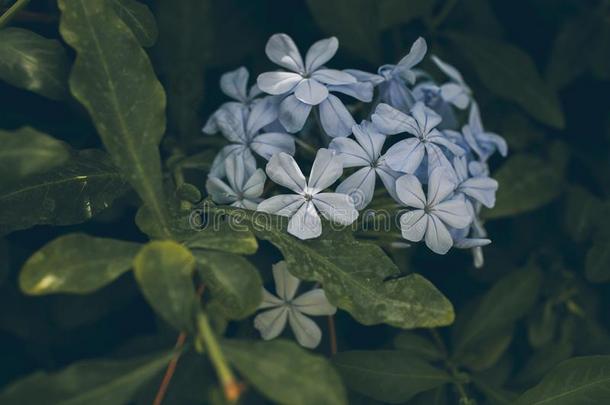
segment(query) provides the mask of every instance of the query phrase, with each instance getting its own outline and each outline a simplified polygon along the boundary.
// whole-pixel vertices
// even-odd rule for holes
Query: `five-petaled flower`
[[[254,325],[260,332],[263,339],[268,340],[276,338],[284,329],[288,322],[299,344],[312,349],[318,346],[321,340],[321,331],[314,321],[304,315],[333,315],[337,309],[329,303],[323,290],[318,287],[295,298],[296,293],[301,281],[289,273],[286,262],[282,261],[273,266],[273,275],[277,296],[273,295],[263,288],[263,301],[259,308],[269,310],[259,313],[254,320]]]
[[[244,161],[240,156],[233,154],[225,160],[224,165],[227,182],[213,176],[209,176],[206,184],[206,188],[213,201],[219,204],[229,204],[235,207],[256,210],[258,204],[262,199],[260,198],[264,190],[266,175],[262,169],[257,169],[253,171],[245,165]]]
[[[287,230],[291,234],[301,239],[309,239],[321,236],[322,226],[318,210],[322,216],[331,221],[343,225],[350,225],[357,219],[358,213],[350,196],[346,194],[322,192],[338,180],[342,173],[342,159],[333,152],[327,149],[319,149],[311,169],[310,177],[307,181],[299,167],[292,156],[285,153],[278,153],[271,158],[266,167],[268,177],[277,184],[293,190],[296,194],[285,194],[272,197],[260,203],[258,207],[259,211],[290,217]]]
[[[497,134],[490,132],[486,132],[483,127],[478,107],[476,103],[472,101],[470,110],[468,124],[462,127],[462,133],[466,142],[469,146],[479,157],[483,162],[487,161],[492,154],[497,150],[504,158],[508,152],[508,147],[504,138]]]

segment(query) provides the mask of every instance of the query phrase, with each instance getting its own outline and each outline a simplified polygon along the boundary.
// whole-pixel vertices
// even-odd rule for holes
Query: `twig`
[[[331,355],[336,355],[338,350],[337,347],[336,329],[335,327],[334,316],[329,314],[328,318],[328,322],[330,341],[330,347]]]
[[[2,28],[20,11],[31,1],[29,0],[18,0],[0,17],[0,28]]]

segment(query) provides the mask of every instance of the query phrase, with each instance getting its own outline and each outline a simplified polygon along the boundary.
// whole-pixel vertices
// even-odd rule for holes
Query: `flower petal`
[[[380,75],[367,72],[355,69],[344,69],[343,71],[353,76],[360,82],[369,82],[375,86],[385,81],[384,77]]]
[[[294,93],[297,99],[307,104],[312,105],[318,105],[327,98],[329,93],[327,88],[322,84],[315,79],[311,78],[309,79],[303,79],[296,87]]]
[[[349,195],[337,193],[321,193],[314,196],[313,202],[315,206],[326,219],[335,223],[343,225],[350,225],[358,218],[358,212],[354,206],[354,203]]]
[[[396,193],[401,203],[407,206],[422,209],[426,206],[426,198],[420,182],[417,177],[411,174],[407,174],[400,177],[396,180]]]
[[[265,52],[269,59],[273,62],[292,71],[300,73],[304,73],[305,69],[301,55],[293,40],[287,34],[282,33],[271,36],[266,45]]]
[[[418,135],[419,131],[418,126],[414,118],[406,114],[387,104],[381,103],[376,108],[375,112],[372,116],[371,119],[376,128],[381,132],[385,134],[392,135],[400,133],[407,132],[414,135]]]
[[[312,166],[308,182],[308,193],[315,194],[327,188],[335,182],[342,174],[343,170],[342,159],[332,151],[328,149],[321,148],[318,151]]]
[[[379,176],[386,189],[392,198],[398,201],[399,199],[397,195],[396,186],[396,180],[404,174],[397,172],[393,170],[383,162],[375,169],[377,175]]]
[[[419,138],[414,137],[412,138],[405,139],[391,146],[383,156],[386,163],[393,170],[406,173],[414,173],[421,164],[426,152],[426,148]]]
[[[326,99],[319,105],[320,119],[323,128],[327,135],[331,137],[344,137],[350,135],[352,126],[356,124],[350,113],[340,99],[330,93]]]
[[[431,58],[433,62],[437,65],[437,67],[451,79],[458,83],[463,84],[465,83],[461,74],[456,68],[449,64],[443,61],[435,55],[432,55]]]
[[[279,120],[282,125],[288,132],[292,133],[300,131],[303,127],[310,113],[312,106],[308,104],[304,103],[297,99],[294,95],[290,95],[283,100],[280,105],[279,116]]]
[[[370,161],[374,161],[378,159],[386,139],[386,136],[378,132],[375,126],[370,122],[364,121],[359,125],[355,125],[352,129],[354,136],[358,142],[368,154]]]
[[[371,102],[373,98],[374,88],[373,83],[365,82],[357,82],[349,84],[341,85],[328,85],[327,87],[330,92],[339,92],[347,95],[357,99],[364,102]]]
[[[209,174],[215,177],[222,178],[226,176],[225,167],[225,160],[234,154],[242,159],[243,159],[247,172],[252,172],[256,170],[256,161],[250,150],[242,144],[233,144],[223,147],[217,154],[212,164]]]
[[[372,163],[369,156],[359,143],[350,138],[342,137],[332,139],[328,149],[336,152],[341,158],[344,168],[363,166],[368,166]]]
[[[312,74],[311,77],[322,83],[330,85],[344,85],[357,83],[357,79],[353,76],[346,72],[338,70],[332,69],[319,69]]]
[[[436,216],[446,224],[457,229],[465,228],[473,221],[467,205],[464,200],[455,198],[457,199],[448,200],[438,204],[431,209],[430,213]]]
[[[316,42],[311,46],[307,52],[305,59],[306,72],[312,73],[331,59],[337,52],[339,43],[337,37],[331,37]]]
[[[248,102],[247,85],[249,77],[248,70],[242,66],[235,70],[226,73],[221,76],[220,83],[220,87],[223,93],[230,97],[243,103]]]
[[[445,147],[455,156],[463,156],[466,152],[464,149],[449,139],[444,135],[440,132],[436,131],[432,131],[436,134],[428,136],[428,141]]]
[[[427,219],[428,215],[422,210],[418,209],[407,212],[400,217],[401,234],[404,239],[415,242],[421,241],[424,237],[427,227]]]
[[[402,111],[407,111],[412,107],[415,102],[414,96],[410,89],[405,84],[403,80],[399,78],[393,78],[379,86],[380,101]]]
[[[260,332],[261,336],[264,340],[270,340],[279,336],[284,329],[286,325],[289,310],[287,306],[282,306],[261,313],[256,316],[254,320],[254,327]]]
[[[429,177],[428,184],[428,192],[427,199],[429,207],[433,207],[440,203],[455,190],[456,185],[454,181],[455,175],[445,167],[434,168]]]
[[[261,169],[257,169],[250,177],[246,182],[243,187],[242,192],[245,197],[252,199],[260,197],[264,191],[264,187],[266,179],[265,172]]]
[[[458,108],[463,110],[466,109],[470,101],[470,96],[465,90],[462,86],[455,83],[446,83],[441,86],[440,90],[442,99],[454,105]]]
[[[280,153],[273,155],[267,164],[266,169],[267,174],[271,180],[280,185],[290,189],[298,193],[303,193],[307,184],[305,178],[293,157],[287,153],[281,152]]]
[[[428,107],[422,102],[417,102],[411,110],[411,114],[417,123],[418,128],[418,132],[416,135],[420,136],[424,136],[430,133],[442,120],[441,116]]]
[[[314,316],[327,315],[334,315],[338,309],[329,302],[323,289],[319,288],[316,288],[301,295],[292,301],[293,306],[300,312],[305,314]]]
[[[302,196],[293,194],[285,194],[271,197],[258,204],[257,211],[288,217],[292,217],[301,207],[305,203],[305,199]]]
[[[252,107],[249,112],[246,127],[246,131],[249,139],[262,128],[272,123],[277,119],[279,111],[277,97],[268,96],[258,100]]]
[[[272,266],[272,271],[278,297],[286,301],[291,301],[294,297],[301,281],[289,272],[287,263],[284,261],[280,261]]]
[[[220,109],[215,115],[216,119],[216,124],[226,139],[234,143],[247,143],[247,138],[245,130],[245,114],[247,113],[247,109],[243,106],[237,103],[227,103],[225,108]]]
[[[401,59],[397,64],[396,69],[403,75],[413,67],[422,61],[427,51],[427,45],[425,40],[420,36],[412,45],[410,50],[408,54]],[[410,77],[406,77],[412,84],[414,80],[410,80]],[[415,78],[413,74],[413,79]]]
[[[259,75],[257,79],[257,84],[260,89],[265,92],[272,95],[279,95],[287,93],[293,90],[303,78],[302,76],[296,73],[279,71],[273,72],[266,72]]]
[[[361,210],[371,202],[373,197],[375,185],[375,170],[369,166],[360,169],[348,177],[337,187],[336,191],[337,193],[346,194],[350,196],[356,209]]]
[[[268,160],[274,155],[281,152],[286,153],[293,156],[295,152],[295,142],[293,137],[284,133],[265,133],[256,136],[250,145],[253,151],[254,151],[262,157]]]
[[[434,215],[427,215],[427,222],[428,222],[425,235],[425,243],[432,251],[438,254],[446,254],[453,245],[453,240],[448,230],[441,220]]]
[[[473,177],[463,182],[459,187],[459,191],[469,196],[482,204],[488,208],[492,208],[495,204],[495,194],[498,188],[498,183],[495,179],[488,177]]]
[[[312,202],[308,201],[300,207],[298,211],[291,218],[288,225],[287,232],[302,240],[315,238],[320,236],[322,231],[322,227],[320,218]]]
[[[321,330],[314,321],[299,312],[295,309],[291,307],[288,318],[292,330],[298,343],[302,346],[307,348],[312,349],[318,346],[321,340]]]
[[[211,176],[209,176],[206,182],[206,189],[208,193],[212,198],[213,201],[219,204],[227,204],[235,202],[237,199],[237,195],[233,189],[219,178]]]
[[[263,309],[276,307],[284,304],[284,301],[269,292],[264,288],[263,289],[263,298],[261,303],[258,308],[259,309]]]

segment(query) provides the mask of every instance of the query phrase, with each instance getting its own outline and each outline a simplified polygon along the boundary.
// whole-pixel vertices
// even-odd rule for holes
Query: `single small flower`
[[[488,208],[492,208],[495,204],[496,194],[498,187],[498,182],[494,179],[480,173],[478,170],[479,165],[474,165],[477,171],[476,176],[469,172],[469,166],[465,157],[462,156],[453,158],[453,165],[456,176],[456,192],[462,193],[473,200],[480,203]]]
[[[224,163],[227,183],[217,177],[209,176],[206,184],[206,188],[213,201],[219,204],[229,204],[235,207],[256,210],[258,203],[262,200],[260,197],[263,193],[266,176],[262,169],[257,169],[253,171],[245,165],[244,160],[234,153],[233,155],[226,159]]]
[[[254,325],[264,340],[270,340],[279,336],[288,322],[299,344],[307,348],[313,349],[319,345],[322,333],[317,324],[305,315],[318,316],[335,314],[337,308],[330,304],[323,290],[318,288],[309,291],[295,298],[296,293],[301,281],[288,272],[287,263],[283,261],[273,265],[273,275],[277,297],[263,288],[263,301],[259,308],[269,310],[259,313],[254,320]]]
[[[293,137],[289,134],[277,132],[259,133],[262,128],[276,120],[277,116],[277,101],[268,97],[255,103],[250,110],[246,110],[236,103],[218,111],[216,122],[225,138],[233,143],[222,148],[213,162],[210,174],[215,177],[224,177],[224,162],[229,156],[236,155],[242,158],[247,169],[253,172],[256,168],[256,162],[252,150],[265,159],[269,160],[274,153],[283,152],[293,154],[295,150],[295,142]]]
[[[453,66],[443,61],[433,54],[431,58],[438,68],[449,77],[451,81],[440,86],[440,95],[444,101],[451,104],[460,109],[466,109],[471,100],[472,92],[468,85],[465,82],[460,72]]]
[[[478,106],[475,102],[472,102],[470,110],[468,124],[461,129],[466,142],[469,146],[479,157],[483,162],[487,161],[492,154],[497,150],[501,156],[506,157],[508,153],[508,147],[504,138],[497,134],[490,132],[486,132],[483,127]]]
[[[420,181],[413,175],[407,174],[399,178],[396,183],[396,191],[400,202],[406,206],[415,208],[401,216],[400,221],[402,236],[407,240],[414,242],[420,241],[425,238],[426,245],[437,254],[446,254],[453,245],[453,239],[449,231],[448,227],[460,229],[468,226],[473,221],[464,199],[454,196],[455,183],[453,181],[454,175],[445,168],[435,168],[429,177],[427,197],[424,193]]]
[[[416,85],[413,90],[413,96],[416,102],[414,103],[421,102],[441,116],[442,120],[438,127],[439,130],[451,129],[458,127],[458,121],[455,113],[450,103],[443,99],[441,92],[441,88],[433,82],[427,81]]]
[[[236,104],[240,105],[244,108],[249,109],[255,101],[257,96],[262,93],[256,84],[251,85],[249,92],[247,88],[249,77],[249,71],[243,66],[235,70],[226,73],[221,76],[220,83],[220,87],[223,93],[235,101],[225,103],[210,117],[203,128],[203,132],[209,134],[213,134],[221,131],[216,122],[216,113],[231,104]]]
[[[308,181],[305,178],[293,157],[285,153],[278,153],[271,158],[266,168],[268,177],[277,184],[293,190],[296,194],[285,194],[272,197],[260,203],[258,207],[259,211],[275,214],[291,218],[288,224],[288,232],[301,240],[315,238],[321,235],[322,229],[321,220],[318,212],[326,219],[342,225],[349,225],[357,219],[358,213],[350,196],[345,194],[322,192],[338,180],[342,173],[342,160],[331,151],[327,149],[319,149],[315,158]]]
[[[285,34],[275,34],[269,40],[266,46],[266,53],[270,60],[291,71],[279,71],[262,73],[257,80],[259,88],[266,93],[284,97],[279,107],[279,120],[289,133],[296,132],[302,129],[313,107],[318,105],[321,124],[328,135],[333,137],[349,135],[351,128],[355,123],[351,115],[340,99],[328,92],[337,91],[357,97],[363,97],[368,101],[372,98],[373,86],[367,83],[362,84],[356,89],[352,86],[358,83],[357,79],[348,73],[338,70],[323,67],[335,54],[338,48],[338,40],[334,37],[318,41],[309,48],[304,63],[299,51],[291,38]]]
[[[400,175],[389,167],[381,153],[386,137],[375,129],[372,123],[366,121],[352,128],[355,140],[348,138],[334,138],[328,148],[335,151],[343,160],[343,168],[356,167],[363,167],[347,177],[337,188],[337,192],[350,195],[354,201],[356,209],[360,210],[366,207],[372,200],[377,176],[379,177],[390,194],[395,198],[395,181]]]
[[[441,121],[441,117],[421,102],[417,102],[413,107],[409,115],[402,112],[386,104],[378,105],[372,117],[372,121],[381,132],[391,135],[405,132],[415,136],[398,142],[388,149],[385,155],[387,165],[395,171],[407,173],[415,173],[426,157],[428,164],[428,174],[437,167],[444,167],[452,169],[451,164],[441,147],[445,148],[452,154],[458,156],[464,155],[465,151],[441,133],[436,127]]]

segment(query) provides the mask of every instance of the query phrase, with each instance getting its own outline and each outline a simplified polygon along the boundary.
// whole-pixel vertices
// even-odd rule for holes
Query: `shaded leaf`
[[[442,385],[451,381],[450,377],[445,371],[438,369],[416,356],[402,351],[380,350],[376,351],[352,351],[339,353],[333,357],[332,361],[339,371],[346,384],[349,388],[378,400],[393,403],[401,403],[407,401],[417,394]]]
[[[482,392],[485,397],[487,404],[494,405],[507,405],[512,404],[517,396],[517,394],[503,388],[495,386],[484,378],[476,375],[472,377],[472,380],[477,389]]]
[[[141,245],[136,243],[104,238],[98,238],[79,233],[75,233],[60,237],[48,243],[30,257],[24,265],[21,271],[19,281],[21,289],[28,294],[39,295],[57,293],[72,293],[85,294],[96,290],[110,283],[131,268],[133,260]]]
[[[567,341],[561,341],[549,345],[535,352],[527,361],[516,376],[513,383],[518,386],[530,386],[536,383],[548,372],[559,363],[569,358],[573,352],[573,346],[571,342]]]
[[[479,371],[485,370],[493,366],[499,361],[501,357],[507,350],[512,340],[514,332],[513,324],[489,334],[489,336],[479,339],[476,345],[470,345],[459,357],[460,364],[472,370]]]
[[[599,218],[603,215],[603,205],[601,201],[585,189],[579,186],[574,186],[569,189],[566,195],[566,200],[564,212],[564,226],[568,234],[577,242],[583,242],[587,240],[596,226]]]
[[[132,31],[142,46],[147,47],[153,46],[157,40],[158,32],[154,16],[147,6],[135,0],[113,0],[115,12]]]
[[[558,316],[553,307],[553,301],[548,301],[543,305],[541,305],[533,311],[528,320],[528,328],[527,332],[530,345],[535,348],[539,348],[550,342],[554,338],[558,322]]]
[[[52,99],[60,100],[67,95],[67,81],[69,66],[65,49],[59,41],[45,38],[29,30],[13,27],[0,30],[0,78],[14,86],[28,90]]]
[[[593,244],[589,249],[586,255],[585,264],[585,273],[587,280],[596,283],[606,282],[610,280],[610,235],[606,232],[599,232],[598,236],[594,240]]]
[[[225,340],[222,344],[223,351],[228,359],[243,376],[258,390],[271,400],[281,404],[300,405],[321,403],[326,404],[347,404],[346,394],[340,377],[328,361],[319,355],[312,354],[292,342],[280,339],[262,342],[239,340]]]
[[[433,361],[442,359],[444,356],[442,352],[429,340],[411,331],[402,331],[394,338],[393,342],[395,348],[403,352],[406,352],[414,356],[427,360]]]
[[[380,30],[391,28],[393,26],[408,23],[413,20],[419,18],[429,15],[432,11],[436,2],[432,0],[412,0],[408,1],[400,0],[378,0],[377,2],[379,10],[379,26]]]
[[[94,149],[81,152],[63,165],[45,173],[37,174],[17,183],[9,189],[0,191],[0,234],[5,234],[16,230],[25,229],[39,224],[62,225],[78,224],[86,221],[110,206],[114,200],[126,192],[129,188],[125,180],[110,161],[105,153]]]

